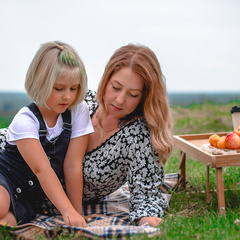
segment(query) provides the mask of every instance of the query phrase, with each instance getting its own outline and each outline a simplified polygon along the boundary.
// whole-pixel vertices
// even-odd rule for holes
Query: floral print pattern
[[[165,200],[159,187],[163,183],[164,177],[163,169],[158,160],[158,155],[154,150],[150,142],[150,134],[143,116],[122,128],[97,148],[86,154],[83,161],[83,177],[84,181],[83,188],[83,202],[95,202],[100,200],[105,196],[113,192],[123,185],[127,181],[130,192],[129,206],[130,214],[130,220],[135,221],[144,216],[153,216],[162,217],[167,206],[166,200]],[[85,99],[89,107],[91,116],[96,110],[98,105],[93,91],[89,91]]]
[[[4,149],[6,144],[6,137],[8,128],[3,128],[1,129],[0,130],[0,150]]]

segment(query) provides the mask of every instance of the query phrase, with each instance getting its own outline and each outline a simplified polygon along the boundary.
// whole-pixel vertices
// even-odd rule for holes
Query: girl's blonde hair
[[[37,105],[48,108],[46,103],[51,94],[56,78],[62,74],[67,74],[70,78],[75,77],[79,77],[79,86],[77,95],[75,100],[69,109],[71,109],[78,104],[83,101],[87,91],[87,77],[84,65],[82,61],[75,50],[69,45],[58,41],[48,42],[41,45],[41,46],[35,55],[30,65],[26,75],[25,88],[29,96],[35,101]]]
[[[112,56],[107,64],[97,91],[97,98],[99,102],[99,111],[98,116],[100,127],[106,113],[106,110],[104,102],[104,96],[106,89],[106,87],[112,75],[124,67],[128,67],[132,69],[132,71],[140,76],[144,83],[143,94],[141,102],[134,112],[135,116],[140,115],[144,116],[150,131],[151,138],[151,142],[154,148],[158,152],[159,160],[162,164],[165,164],[173,148],[172,135],[172,118],[170,109],[163,75],[157,58],[151,49],[145,46],[130,44],[118,49]]]

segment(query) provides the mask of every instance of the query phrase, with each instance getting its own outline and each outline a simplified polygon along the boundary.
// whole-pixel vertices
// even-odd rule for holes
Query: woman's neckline
[[[108,138],[98,146],[95,148],[86,153],[85,155],[89,155],[94,152],[101,148],[105,145],[114,137],[119,134],[125,129],[131,127],[131,125],[135,124],[138,121],[142,119],[142,117],[140,117],[130,122],[122,128],[121,128]]]

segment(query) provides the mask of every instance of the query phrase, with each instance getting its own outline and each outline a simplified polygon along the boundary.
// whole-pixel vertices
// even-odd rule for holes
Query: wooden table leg
[[[225,212],[225,205],[224,188],[223,177],[222,168],[216,168],[217,187],[218,201],[218,206],[219,212],[220,214],[224,214]]]
[[[186,172],[186,153],[185,153],[181,151],[180,152],[180,161],[178,167],[180,171],[180,186],[183,188],[185,188],[186,184],[186,174],[185,176]]]
[[[210,194],[209,179],[209,166],[207,166],[207,178],[206,187],[207,201],[208,205],[210,202]]]

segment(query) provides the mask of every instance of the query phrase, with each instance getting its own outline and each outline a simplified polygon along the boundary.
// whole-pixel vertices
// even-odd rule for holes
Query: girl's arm
[[[88,140],[89,135],[85,135],[83,136],[71,139],[69,145],[67,153],[64,162],[64,174],[66,186],[67,195],[75,209],[81,214],[82,214],[82,196],[83,188],[82,167],[82,161],[87,148]]]
[[[87,227],[86,223],[82,216],[76,211],[67,197],[57,176],[51,166],[46,154],[45,153],[39,140],[35,139],[27,138],[29,139],[25,139],[17,140],[16,142],[18,149],[24,159],[38,179],[42,188],[47,196],[50,200],[61,213],[66,224],[66,225],[70,226]]]

